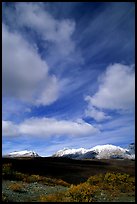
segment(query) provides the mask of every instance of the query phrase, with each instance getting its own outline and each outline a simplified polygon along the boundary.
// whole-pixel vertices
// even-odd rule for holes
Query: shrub
[[[39,200],[41,201],[39,202],[69,202],[70,201],[68,197],[64,195],[66,194],[65,193],[59,192],[57,193],[52,194],[45,196],[47,195],[41,195]]]
[[[61,179],[50,179],[50,182],[54,183],[55,185],[59,185],[63,186],[68,187],[71,185]]]
[[[100,196],[101,194],[106,197],[107,195],[108,200],[112,200],[113,198],[118,196],[121,193],[125,193],[134,192],[135,190],[135,177],[131,177],[130,175],[123,173],[114,173],[108,172],[104,175],[100,174],[100,175],[91,176],[86,182],[92,186],[98,186],[100,190]]]
[[[102,177],[105,177],[101,174],[97,175],[95,175],[90,177],[87,181],[87,183],[89,183],[91,185],[99,185],[97,184],[102,183],[104,178]]]
[[[45,196],[47,195],[41,195],[39,200],[41,201],[39,202],[92,202],[96,201],[96,194],[98,194],[99,188],[96,186],[92,186],[87,183],[81,183],[83,184],[75,185],[71,185],[71,187],[67,190],[69,191],[64,192],[60,192],[52,194]]]
[[[24,179],[26,175],[20,172],[17,172],[17,171],[12,174],[14,174],[14,178],[15,180],[19,180],[19,181]]]
[[[25,191],[24,186],[25,185],[17,183],[13,183],[9,185],[9,189],[16,192],[24,192]]]
[[[71,186],[70,185],[70,184],[66,182],[61,179],[52,178],[48,177],[41,177],[42,184],[43,183],[44,183],[51,186],[59,185],[67,187]]]
[[[68,192],[68,196],[70,197],[72,202],[92,202],[96,201],[96,194],[97,194],[99,190],[98,186],[92,186],[88,183],[84,182],[86,183],[84,183],[77,185],[71,186]]]
[[[26,175],[20,172],[14,171],[12,167],[12,164],[8,163],[9,164],[3,164],[2,173],[2,175],[4,179],[13,180],[23,180]]]
[[[42,177],[38,175],[25,175],[23,181],[30,183],[34,182],[38,182],[42,180]]]
[[[112,190],[116,190],[122,192],[129,192],[134,191],[135,187],[134,189],[135,185],[135,179],[134,177],[130,177],[130,175],[123,173],[124,174],[120,173],[106,173],[104,179],[104,186],[107,190],[108,189],[108,185],[110,190],[110,186]]]
[[[24,173],[23,177],[23,181],[26,182],[30,183],[33,182],[38,182],[42,181],[41,182],[51,186],[59,185],[67,187],[71,185],[61,179],[58,179],[46,177],[38,175],[25,175]],[[21,175],[20,173],[19,175]]]
[[[9,179],[12,175],[13,174],[12,169],[12,164],[10,163],[6,163],[8,164],[3,164],[2,169],[2,174],[3,178],[4,178],[7,179],[5,178]]]
[[[26,174],[16,171],[12,168],[12,164],[10,163],[6,163],[8,164],[3,164],[2,173],[3,178],[5,179],[12,180],[23,181],[28,183],[35,182],[39,182],[41,181],[46,184],[52,186],[57,185],[66,186],[64,187],[68,187],[71,185],[61,179],[51,178],[43,176],[37,175],[30,175]]]
[[[118,191],[125,192],[134,191],[135,183],[135,179],[134,177],[130,177],[130,175],[123,173],[114,173],[108,172],[104,175],[100,174],[100,175],[91,176],[87,181],[90,185],[96,185],[100,187],[101,189],[111,191]]]
[[[2,168],[3,166],[3,173],[9,173],[11,170],[12,164],[10,163],[6,163],[8,164],[3,164]]]

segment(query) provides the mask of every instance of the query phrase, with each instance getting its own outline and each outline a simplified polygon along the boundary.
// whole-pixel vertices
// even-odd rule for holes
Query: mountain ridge
[[[40,157],[36,152],[27,150],[21,150],[23,151],[18,151],[10,152],[10,153],[3,156],[4,157],[14,157],[12,158],[17,157]]]
[[[74,159],[109,159],[135,159],[135,148],[132,142],[132,148],[123,148],[122,147],[109,144],[103,145],[98,145],[92,148],[88,149],[81,148],[75,149],[64,148],[63,150],[60,150],[56,152],[56,153],[51,156],[56,157],[66,157]],[[130,147],[130,145],[128,146]]]
[[[129,144],[128,148],[124,148],[110,144],[102,145],[98,145],[94,147],[87,149],[80,147],[82,148],[73,149],[75,148],[64,148],[51,155],[51,157],[63,157],[73,159],[133,159],[134,161],[135,157],[135,145],[136,144],[132,143],[130,144]],[[21,150],[23,151],[15,151],[3,156],[4,157],[14,158],[15,157],[41,157],[40,155],[33,151],[25,150]]]

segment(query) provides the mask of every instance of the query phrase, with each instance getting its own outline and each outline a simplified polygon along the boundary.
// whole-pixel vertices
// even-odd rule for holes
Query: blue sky
[[[44,3],[40,2],[34,3],[11,2],[2,4],[2,112],[2,150],[3,154],[24,149],[33,150],[43,156],[48,156],[65,147],[72,148],[90,148],[96,145],[110,144],[122,146],[127,146],[130,142],[134,142],[135,122],[134,115],[135,93],[135,5],[131,2],[85,2],[63,2]]]

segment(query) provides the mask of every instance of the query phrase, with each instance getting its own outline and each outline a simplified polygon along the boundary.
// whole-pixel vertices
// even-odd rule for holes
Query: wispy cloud
[[[101,62],[112,63],[118,62],[121,63],[122,61],[130,63],[134,62],[135,36],[134,28],[135,22],[135,9],[134,5],[130,2],[111,2],[108,4],[107,2],[97,3],[97,6],[91,5],[91,12],[87,13],[83,16],[79,22],[79,27],[82,32],[78,39],[78,44],[83,50],[83,55],[86,61],[93,63],[97,63]],[[90,15],[91,19],[86,17]]]

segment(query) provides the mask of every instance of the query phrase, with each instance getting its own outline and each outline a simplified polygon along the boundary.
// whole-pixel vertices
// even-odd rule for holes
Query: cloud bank
[[[14,136],[25,135],[42,137],[59,136],[82,136],[91,135],[96,133],[100,131],[99,130],[91,125],[91,124],[84,122],[86,121],[81,120],[75,121],[61,120],[57,120],[53,118],[30,118],[32,119],[28,119],[23,122],[19,124],[14,124],[13,122],[9,121],[3,121],[2,124],[2,128],[3,136]]]

